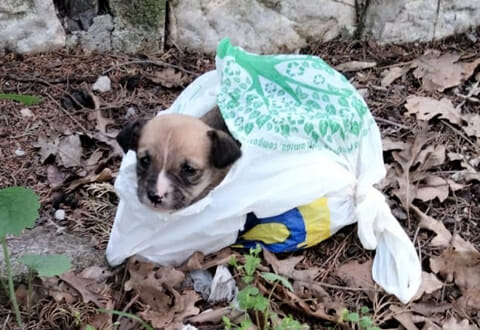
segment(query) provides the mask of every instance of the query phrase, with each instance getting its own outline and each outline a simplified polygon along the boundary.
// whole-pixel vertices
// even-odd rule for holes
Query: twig
[[[408,65],[412,65],[415,61],[416,60],[412,60],[408,61],[399,63],[396,63],[388,65],[382,66],[375,68],[378,70],[387,69],[395,67],[403,66]]]
[[[7,329],[6,325],[8,324],[10,318],[10,314],[7,314],[7,315],[3,324],[2,330],[3,329]]]
[[[127,312],[128,309],[138,300],[139,296],[139,294],[136,294],[127,304],[122,310],[123,313]],[[122,315],[120,315],[117,320],[118,323],[122,317]]]
[[[21,77],[14,75],[9,74],[5,74],[0,76],[0,78],[17,81],[20,82],[33,82],[42,84],[47,86],[51,86],[53,84],[60,84],[65,83],[69,81],[81,82],[88,81],[94,81],[95,77],[85,77],[72,79],[70,78],[59,78],[50,80],[46,80],[41,78],[35,77]]]
[[[362,288],[350,287],[346,287],[330,284],[325,283],[321,282],[316,282],[316,284],[329,288],[342,290],[347,291],[370,291],[375,292],[380,291],[380,290],[373,288]]]
[[[60,103],[56,100],[48,93],[45,94],[58,106],[59,110],[60,109],[73,121],[82,129],[83,133],[87,134],[88,132],[88,130],[74,117],[60,105]]]
[[[405,129],[410,130],[408,129],[412,129],[411,128],[407,126],[390,120],[382,118],[375,116],[374,115],[374,119],[377,121],[383,122],[388,124],[392,125]]]
[[[470,144],[480,153],[480,148],[473,142],[464,134],[460,131],[454,127],[449,123],[445,120],[441,119],[441,122],[448,127],[457,134]]]
[[[455,95],[460,97],[464,100],[457,106],[457,108],[461,108],[466,102],[466,100],[470,101],[474,103],[480,103],[480,99],[473,97],[473,96],[478,94],[480,92],[479,83],[478,81],[476,82],[470,86],[470,89],[467,95],[464,95],[458,92],[458,89],[455,89],[454,94],[455,92]]]
[[[169,67],[174,68],[189,74],[197,75],[198,73],[185,69],[184,68],[177,65],[172,64],[161,61],[145,60],[131,60],[133,61],[129,61],[117,64],[106,70],[102,72],[102,76],[120,67],[129,65],[134,64],[149,64],[164,67]]]

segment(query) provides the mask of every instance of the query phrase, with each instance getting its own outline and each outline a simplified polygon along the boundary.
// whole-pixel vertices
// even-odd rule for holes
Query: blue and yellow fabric
[[[330,213],[327,198],[320,198],[309,204],[295,208],[279,215],[266,218],[257,218],[254,213],[249,213],[244,228],[239,234],[237,241],[234,247],[253,248],[258,244],[262,245],[266,249],[274,253],[295,251],[301,249],[313,246],[317,244],[331,236],[330,223]]]

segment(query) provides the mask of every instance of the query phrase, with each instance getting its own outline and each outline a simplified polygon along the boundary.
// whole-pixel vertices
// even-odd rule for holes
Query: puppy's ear
[[[217,168],[224,168],[234,163],[241,155],[241,150],[237,142],[230,136],[224,132],[219,130],[211,130],[207,132],[207,134],[211,141],[210,162]]]
[[[130,149],[136,151],[138,147],[138,143],[140,136],[141,130],[147,121],[140,119],[130,123],[117,135],[116,139],[119,144],[122,148],[125,153]]]

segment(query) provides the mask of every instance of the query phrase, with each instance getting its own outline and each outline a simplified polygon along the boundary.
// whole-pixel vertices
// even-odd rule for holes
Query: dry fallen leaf
[[[151,81],[156,84],[159,84],[166,88],[179,87],[184,86],[188,82],[189,78],[179,71],[177,71],[173,68],[167,68],[160,71],[157,71],[152,74],[146,75],[145,78]]]
[[[279,259],[272,253],[265,249],[263,252],[265,260],[271,265],[275,273],[288,278],[292,279],[295,295],[302,299],[308,299],[314,297],[316,298],[318,302],[325,303],[330,303],[331,299],[328,293],[315,279],[318,275],[320,271],[320,268],[315,266],[310,267],[304,270],[295,269],[295,266],[305,257],[301,256],[291,256],[285,259]]]
[[[415,175],[411,173],[411,168],[417,165],[419,156],[422,155],[422,150],[424,146],[428,141],[428,140],[424,134],[418,134],[413,141],[408,143],[408,147],[400,151],[394,151],[392,154],[397,164],[391,167],[396,175],[394,177],[398,184],[398,188],[393,191],[394,193],[399,199],[404,209],[408,210],[411,203],[415,197],[416,193],[416,185],[411,184],[417,181]]]
[[[375,67],[378,64],[375,62],[355,61],[351,61],[343,63],[342,63],[336,66],[335,67],[336,70],[343,72],[348,72],[364,70],[364,69],[371,68]]]
[[[101,110],[97,110],[95,111],[96,125],[96,129],[100,131],[101,133],[106,134],[107,134],[107,126],[113,124],[114,122],[111,118],[107,118],[102,114]]]
[[[195,292],[191,290],[187,290],[182,293],[181,297],[176,297],[176,303],[174,309],[176,313],[172,325],[172,329],[177,329],[181,328],[186,318],[192,316],[199,314],[200,310],[199,308],[195,307],[195,303],[201,299],[199,295]]]
[[[422,271],[422,276],[421,285],[418,291],[414,297],[413,299],[414,301],[419,299],[425,294],[430,294],[442,288],[443,284],[434,274],[425,272],[426,271]]]
[[[75,275],[73,271],[70,271],[60,276],[61,279],[70,285],[78,291],[82,297],[84,303],[93,302],[98,308],[106,308],[108,301],[112,299],[109,294],[109,289],[106,285],[104,281],[100,281],[100,282],[95,279],[84,277],[83,278],[82,274]]]
[[[406,65],[408,66],[394,67],[393,67],[382,72],[382,76],[381,85],[383,87],[387,87],[392,84],[395,80],[401,77],[411,70],[411,66]]]
[[[419,314],[426,316],[430,316],[434,314],[440,313],[444,313],[447,310],[451,308],[451,304],[447,302],[442,303],[434,302],[419,302],[415,303],[411,303],[410,305],[412,310]]]
[[[450,179],[447,179],[448,184],[451,191],[455,192],[459,190],[461,190],[465,188],[465,185],[461,184],[458,183]]]
[[[428,121],[437,116],[440,118],[445,119],[454,124],[459,124],[461,120],[460,110],[455,108],[452,103],[448,98],[444,97],[439,101],[429,97],[410,95],[407,99],[405,106],[407,110],[406,114],[415,114],[417,119],[420,120]]]
[[[449,186],[448,181],[440,177],[433,175],[429,175],[424,179],[425,183],[419,185],[416,194],[415,198],[421,200],[425,202],[430,201],[436,198],[441,202],[442,202],[448,197],[449,193]]]
[[[176,270],[172,266],[164,267],[159,267],[152,263],[139,261],[132,257],[126,265],[130,275],[130,280],[125,282],[124,287],[126,291],[134,290],[139,296],[140,301],[149,306],[148,312],[145,317],[156,324],[167,324],[173,320],[174,312],[170,311],[174,301],[175,287],[179,285],[184,280],[185,276],[183,272]]]
[[[412,205],[411,207],[414,212],[420,217],[420,221],[419,226],[421,228],[427,229],[435,232],[436,236],[430,243],[431,246],[448,246],[452,240],[452,236],[450,232],[444,226],[443,222],[436,220],[419,210],[416,206]]]
[[[439,52],[430,51],[413,62],[412,66],[417,68],[413,73],[416,78],[422,78],[422,89],[429,91],[437,91],[441,92],[448,88],[456,86],[470,77],[474,73],[475,69],[480,63],[480,59],[477,59],[471,62],[458,62],[460,57],[458,54],[448,53],[439,56]]]
[[[359,288],[363,288],[368,297],[373,301],[374,295],[374,291],[375,285],[371,273],[373,261],[369,260],[366,262],[361,264],[356,260],[354,260],[339,266],[335,271],[336,275],[342,279],[349,287]]]
[[[90,325],[95,329],[106,329],[104,330],[114,329],[113,324],[112,318],[112,314],[108,313],[98,313],[93,315],[88,318],[88,324]],[[114,307],[112,303],[112,306],[107,306],[107,309],[111,309]]]
[[[115,176],[109,168],[104,168],[100,173],[96,174],[91,174],[85,177],[72,181],[69,185],[65,190],[67,193],[71,192],[80,186],[85,184],[97,182],[105,182],[110,180]]]
[[[444,145],[430,145],[432,144],[426,146],[423,150],[421,150],[417,157],[417,162],[421,164],[416,172],[425,171],[437,167],[441,165],[445,162],[446,156],[446,149]],[[423,178],[423,174],[421,175],[417,174],[417,176]]]
[[[391,173],[388,173],[390,179],[397,181],[398,187],[394,188],[393,192],[400,200],[404,209],[408,211],[412,201],[416,198],[417,192],[418,184],[429,175],[428,170],[440,166],[445,162],[446,154],[445,146],[441,145],[432,145],[433,135],[429,136],[425,131],[421,131],[415,137],[414,141],[407,141],[406,147],[400,151],[393,151],[392,155],[396,163],[392,163]],[[448,184],[446,188],[448,192]],[[440,194],[440,197],[445,197]]]
[[[296,280],[309,283],[313,283],[315,279],[319,274],[320,268],[314,266],[307,269],[301,270],[295,269],[295,267],[298,263],[304,259],[304,256],[291,256],[285,259],[278,259],[275,255],[265,249],[263,252],[265,260],[269,263],[277,274]]]
[[[60,187],[62,187],[61,186],[65,180],[65,174],[61,171],[59,170],[57,166],[51,164],[47,166],[47,178],[52,189],[56,189]]]
[[[24,284],[20,284],[15,290],[15,296],[17,301],[20,305],[27,306],[29,294],[27,288]]]
[[[82,166],[81,160],[83,151],[79,136],[75,134],[76,135],[71,135],[62,137],[61,139],[55,138],[51,141],[46,141],[45,138],[40,138],[35,146],[40,147],[40,158],[43,163],[50,155],[57,155],[61,157],[57,158],[57,163],[67,168],[71,167]]]
[[[470,171],[466,170],[468,171],[459,171],[455,172],[452,176],[452,178],[455,182],[460,181],[468,182],[475,181],[480,182],[480,172],[472,171],[474,172]]]
[[[316,302],[316,300],[307,302],[299,297],[294,293],[288,290],[284,290],[287,296],[285,302],[291,307],[297,309],[309,316],[325,320],[332,321],[336,321],[341,314],[341,310],[344,308],[340,304],[334,301],[330,301],[326,302],[324,301]],[[331,315],[327,312],[332,310],[336,311],[336,315]]]
[[[120,146],[116,140],[116,136],[118,135],[119,131],[120,130],[110,130],[108,134],[104,134],[98,131],[96,131],[92,133],[87,133],[87,136],[90,138],[98,141],[104,143],[109,146],[112,147],[113,151],[113,156],[117,155],[118,156],[123,156],[124,153]]]
[[[92,267],[85,268],[80,274],[81,276],[85,278],[94,279],[98,282],[104,281],[111,276],[112,276],[112,272],[110,272],[106,267],[94,266],[90,266]]]
[[[384,151],[399,150],[403,150],[409,145],[405,142],[400,140],[394,140],[389,137],[386,137],[382,139],[383,152]]]
[[[84,166],[87,171],[93,170],[98,167],[100,161],[103,157],[103,151],[98,149],[92,153],[86,161],[85,160]]]
[[[444,323],[442,327],[442,329],[447,330],[478,330],[477,326],[471,325],[467,319],[465,319],[460,322],[459,322],[453,317],[452,317]]]
[[[413,315],[407,308],[394,305],[390,305],[389,308],[394,314],[393,313],[393,318],[397,320],[400,324],[408,330],[418,330],[418,328],[415,324],[413,320]]]
[[[77,299],[79,295],[73,288],[66,283],[62,281],[57,277],[51,277],[47,278],[41,278],[42,284],[42,289],[46,291],[45,294],[51,297],[57,302],[61,302],[64,301],[69,304],[73,304]]]
[[[34,147],[39,148],[40,148],[39,152],[40,158],[41,163],[44,163],[47,159],[49,157],[52,155],[56,155],[58,151],[59,142],[59,138],[57,136],[49,138],[48,138],[44,136],[39,136],[38,140],[34,145]]]
[[[464,241],[460,236],[455,236],[451,248],[446,249],[438,256],[430,257],[430,267],[432,271],[445,277],[448,282],[455,281],[455,283],[460,289],[463,295],[458,300],[458,304],[466,307],[477,308],[480,304],[480,254],[471,243]]]
[[[186,290],[181,295],[174,289],[170,290],[174,297],[169,309],[163,312],[159,312],[153,309],[148,309],[140,313],[140,316],[151,323],[156,328],[170,330],[175,330],[181,328],[186,318],[190,316],[196,315],[200,312],[199,308],[195,307],[195,303],[200,300],[200,296],[195,292],[191,290]]]
[[[147,321],[156,329],[163,329],[167,330],[171,328],[167,327],[172,323],[174,317],[174,313],[173,309],[169,310],[165,312],[157,312],[153,310],[149,309],[147,309],[139,313],[139,316],[146,321]]]
[[[234,319],[235,317],[230,315],[231,314],[238,313],[239,311],[232,310],[232,307],[221,307],[221,308],[210,310],[206,310],[196,316],[189,318],[189,323],[196,324],[209,323],[213,323],[213,324],[221,322],[223,316],[225,316],[229,315],[230,319]]]
[[[177,269],[185,272],[202,269],[205,270],[220,265],[226,265],[232,257],[241,258],[240,253],[233,251],[229,248],[225,248],[217,252],[210,254],[206,256],[202,253],[197,251],[186,261]]]
[[[304,282],[299,280],[295,280],[293,284],[294,291],[300,298],[305,299],[311,299],[312,297],[316,298],[320,301],[328,301],[330,298],[330,296],[326,290],[319,284],[315,282]]]
[[[462,126],[463,129],[467,135],[475,137],[480,139],[480,115],[478,114],[467,114],[469,115],[464,115],[463,118],[467,124],[467,126]]]

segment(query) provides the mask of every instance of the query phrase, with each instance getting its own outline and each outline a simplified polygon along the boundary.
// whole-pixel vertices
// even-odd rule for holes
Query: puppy
[[[171,212],[187,207],[204,197],[223,180],[233,163],[241,157],[240,145],[229,133],[218,108],[215,108],[201,118],[177,114],[169,114],[158,116],[148,121],[138,120],[127,125],[117,136],[117,141],[125,152],[132,150],[136,152],[137,160],[138,198],[144,204],[156,210],[164,212]]]

